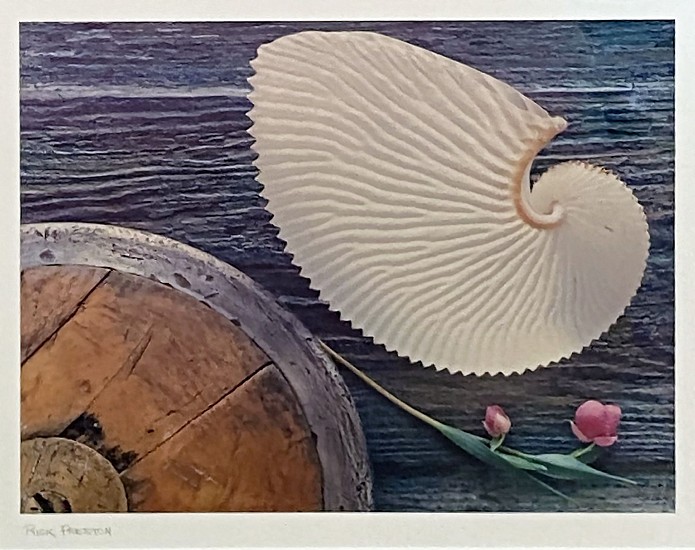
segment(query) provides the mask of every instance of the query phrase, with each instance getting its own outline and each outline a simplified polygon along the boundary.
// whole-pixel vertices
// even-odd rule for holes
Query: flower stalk
[[[583,456],[590,452],[596,447],[596,443],[592,443],[586,447],[579,448],[572,452],[571,456],[578,458]]]
[[[564,480],[587,481],[591,482],[608,480],[634,486],[634,481],[597,470],[588,464],[596,459],[597,444],[592,441],[588,446],[577,449],[569,454],[547,454],[533,455],[502,445],[507,433],[511,427],[511,422],[500,406],[494,404],[488,407],[483,425],[490,436],[489,439],[459,429],[441,422],[406,403],[384,388],[325,343],[319,340],[319,345],[335,362],[350,371],[371,388],[402,410],[435,429],[467,453],[491,466],[515,472],[557,495],[572,501],[569,497],[543,481],[541,477]],[[612,436],[616,439],[617,421],[610,425]],[[609,405],[603,407],[611,412],[618,407]],[[597,402],[591,402],[594,409],[598,410]],[[582,435],[581,441],[589,441]],[[599,439],[599,445],[607,440]]]
[[[404,402],[381,386],[342,356],[324,343],[323,341],[319,340],[319,344],[334,361],[346,368],[354,374],[375,391],[406,412],[433,427],[437,429],[438,422],[415,408]]]

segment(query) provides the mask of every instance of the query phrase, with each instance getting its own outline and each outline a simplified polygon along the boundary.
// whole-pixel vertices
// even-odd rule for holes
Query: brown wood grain
[[[239,329],[226,319],[193,298],[146,279],[115,273],[105,283],[114,291],[123,324],[135,322],[147,312],[149,328],[144,343],[86,409],[85,413],[99,419],[105,448],[119,446],[139,456],[148,452],[178,430],[264,365],[269,363],[268,357]]]
[[[277,368],[272,364],[248,380],[236,391],[224,397],[165,442],[120,475],[129,492],[131,511],[319,511],[322,507],[320,467],[311,434],[289,386]]]
[[[21,276],[21,358],[22,362],[49,338],[77,309],[85,298],[109,272],[104,269],[85,266],[56,266],[50,270],[39,268],[25,270]]]
[[[113,272],[94,290],[78,312],[22,368],[22,423],[24,435],[56,435],[84,412],[98,417],[108,437],[136,453],[145,452],[250,374],[270,360],[240,329],[195,299],[155,282],[139,277]],[[69,269],[39,268],[62,278]]]
[[[22,438],[57,435],[82,413],[101,391],[120,372],[128,372],[141,353],[152,331],[152,323],[146,311],[142,310],[140,314],[124,316],[118,298],[118,288],[106,281],[96,288],[82,305],[82,309],[72,317],[24,363],[21,372],[21,428]],[[54,275],[61,276],[66,272],[62,270]]]
[[[131,511],[178,511],[321,510],[323,501],[321,466],[310,429],[290,385],[265,354],[239,327],[195,298],[147,278],[111,271],[83,299],[72,315],[65,317],[60,310],[49,310],[41,315],[58,328],[26,361],[21,372],[21,414],[23,439],[55,435],[85,444],[107,458],[124,477]],[[61,288],[51,279],[79,280],[83,267],[33,267],[31,280],[42,280],[46,289]],[[52,306],[53,296],[35,298],[36,311]],[[61,314],[62,326],[51,318],[51,311]],[[68,452],[60,460],[73,461]],[[67,471],[77,466],[68,464],[61,468]]]

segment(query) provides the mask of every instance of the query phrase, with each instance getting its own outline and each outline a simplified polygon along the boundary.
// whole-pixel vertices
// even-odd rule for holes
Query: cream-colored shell
[[[644,214],[631,192],[617,177],[601,169],[579,163],[563,163],[545,172],[530,192],[529,172],[534,156],[567,125],[507,85],[468,66],[398,40],[369,32],[305,32],[284,37],[260,47],[253,68],[250,118],[262,191],[288,250],[323,300],[363,332],[401,355],[451,372],[508,374],[549,364],[580,350],[602,334],[621,315],[641,283],[650,240]]]

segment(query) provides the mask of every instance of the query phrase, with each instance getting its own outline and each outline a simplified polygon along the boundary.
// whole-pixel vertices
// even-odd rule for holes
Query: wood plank
[[[268,362],[267,357],[234,325],[193,298],[147,279],[113,272],[93,291],[80,310],[43,346],[23,365],[21,378],[22,434],[24,438],[39,435],[59,435],[84,414],[99,418],[102,430],[109,435],[98,442],[106,447],[118,445],[134,453],[145,452],[231,387]],[[62,275],[63,271],[47,267],[42,269]]]
[[[79,267],[57,266],[52,270],[37,268],[25,270],[21,276],[20,314],[21,330],[21,359],[22,363],[56,331],[77,309],[88,295],[108,273],[106,269],[84,266]]]
[[[106,452],[118,447],[131,453],[133,457],[144,455],[170,437],[222,396],[232,391],[244,380],[270,362],[264,352],[241,330],[219,314],[193,298],[163,285],[137,277],[114,272],[107,282],[114,289],[122,323],[147,315],[150,325],[146,342],[135,360],[113,377],[86,408],[83,417],[76,421],[78,429],[68,427],[65,434],[76,435],[85,418],[99,419],[98,437],[91,431],[82,432],[77,439]]]
[[[151,333],[151,323],[146,315],[138,315],[124,323],[115,289],[107,283],[108,277],[88,298],[81,309],[50,339],[24,363],[21,373],[21,428],[22,438],[57,435],[76,419],[120,370],[128,372],[141,353]]]
[[[224,396],[150,453],[142,457],[120,475],[128,490],[130,511],[320,511],[322,506],[320,466],[311,434],[289,386],[276,367],[268,366],[247,381],[237,390]]]

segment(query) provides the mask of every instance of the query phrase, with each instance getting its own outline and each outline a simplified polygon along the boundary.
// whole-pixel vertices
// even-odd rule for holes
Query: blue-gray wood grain
[[[198,247],[237,267],[269,289],[318,336],[407,401],[442,420],[478,432],[486,404],[502,403],[515,422],[508,443],[532,452],[568,451],[576,446],[566,421],[583,399],[594,398],[620,403],[624,412],[620,442],[600,460],[601,468],[639,481],[639,487],[612,486],[580,487],[567,483],[560,486],[580,502],[577,507],[478,465],[436,434],[393,407],[350,375],[345,376],[361,414],[373,466],[376,510],[399,511],[672,511],[674,507],[674,338],[673,189],[674,27],[670,21],[634,22],[244,23],[58,24],[21,25],[21,221],[80,221],[119,224],[162,234]],[[613,169],[629,184],[646,210],[651,234],[651,252],[643,286],[625,316],[598,342],[559,366],[509,378],[451,375],[409,364],[365,338],[319,302],[287,255],[258,193],[247,127],[249,62],[260,44],[301,29],[370,29],[400,38],[461,61],[506,81],[555,114],[567,118],[570,127],[539,155],[533,174],[564,159],[584,159]]]

